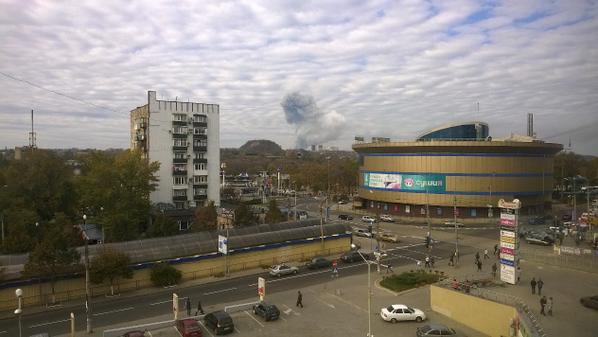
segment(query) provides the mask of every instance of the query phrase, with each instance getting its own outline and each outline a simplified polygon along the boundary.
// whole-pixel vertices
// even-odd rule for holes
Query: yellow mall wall
[[[315,256],[331,256],[338,255],[350,249],[351,237],[338,238],[325,240],[323,250],[320,240],[314,240],[313,243],[292,245],[231,255],[227,257],[227,262],[230,272],[240,271],[262,267],[265,268],[281,262],[301,262],[306,261]],[[225,257],[220,257],[185,263],[177,264],[173,266],[182,272],[182,281],[188,281],[213,276],[220,277],[224,276]],[[72,279],[60,280],[55,284],[56,302],[62,302],[77,299],[85,299],[85,282],[84,277]],[[44,305],[51,302],[51,289],[50,282],[31,285],[27,285],[20,287],[23,291],[24,306]],[[149,269],[142,269],[134,272],[134,278],[120,281],[117,289],[120,293],[153,286],[151,282]],[[16,308],[17,304],[15,293],[15,288],[0,289],[0,310],[11,310]],[[103,296],[109,293],[109,285],[92,285],[91,290],[92,296]]]
[[[518,313],[514,307],[509,306],[441,287],[430,285],[430,301],[432,310],[433,310],[454,320],[486,335],[494,337],[506,336],[510,336],[510,327],[512,320],[518,317]]]

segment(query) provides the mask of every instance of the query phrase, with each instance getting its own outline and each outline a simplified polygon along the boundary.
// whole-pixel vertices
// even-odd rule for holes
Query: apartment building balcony
[[[187,196],[185,195],[181,196],[173,196],[173,201],[187,201]]]
[[[193,139],[197,139],[204,140],[208,138],[209,137],[205,134],[193,134]]]
[[[207,198],[207,194],[197,194],[193,196],[193,199],[196,200],[206,200]]]
[[[186,151],[188,147],[188,145],[173,145],[172,149],[174,150],[172,151]]]
[[[205,146],[200,146],[194,145],[193,147],[193,151],[196,152],[206,152],[207,150],[207,145]]]
[[[194,181],[193,186],[195,188],[200,188],[207,189],[208,185],[207,182],[197,182],[195,183]]]
[[[186,121],[173,120],[172,123],[173,126],[184,126],[188,125],[188,122]]]
[[[194,158],[193,161],[193,163],[207,163],[208,161],[208,159],[206,158]]]
[[[188,162],[188,158],[186,157],[184,158],[175,158],[173,159],[173,163],[178,164],[186,164]]]
[[[188,137],[188,133],[172,133],[172,137],[174,138],[185,139]]]
[[[187,174],[187,170],[185,169],[186,170],[177,169],[173,169],[172,172],[173,175],[182,176],[186,176]]]

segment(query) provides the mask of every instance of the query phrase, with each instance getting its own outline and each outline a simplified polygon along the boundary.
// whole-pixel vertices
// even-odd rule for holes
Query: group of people
[[[185,301],[185,307],[187,315],[187,316],[191,316],[192,306],[191,302],[190,297],[187,297]],[[202,305],[200,300],[198,300],[197,305],[197,309],[195,313],[195,316],[199,315],[197,314],[203,315],[204,313],[204,309],[203,311]]]
[[[536,290],[537,288],[537,293],[540,297],[541,315],[547,315],[553,316],[553,297],[549,297],[548,300],[545,295],[542,295],[542,291],[544,284],[543,280],[540,278],[536,281],[534,276],[530,282],[532,294],[536,295]]]

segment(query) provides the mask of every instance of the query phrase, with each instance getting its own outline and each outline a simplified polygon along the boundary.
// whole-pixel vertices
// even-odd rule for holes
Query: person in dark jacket
[[[537,283],[538,293],[539,296],[541,296],[541,294],[544,282],[543,282],[541,278],[540,277]]]
[[[546,315],[545,311],[545,307],[547,303],[547,301],[546,296],[542,296],[540,300],[541,310],[541,312],[540,313],[545,316]]]
[[[191,316],[191,302],[189,297],[188,296],[185,302],[185,307],[187,314],[187,316]]]
[[[198,300],[197,307],[197,309],[195,315],[196,317],[199,314],[203,315],[204,313],[204,309],[203,311],[202,305],[200,300]]]
[[[531,282],[530,282],[532,293],[533,294],[535,294],[535,291],[537,282],[536,282],[535,278],[536,277],[532,278]]]
[[[299,307],[303,308],[302,299],[302,294],[299,290],[298,292],[296,306],[301,306]]]

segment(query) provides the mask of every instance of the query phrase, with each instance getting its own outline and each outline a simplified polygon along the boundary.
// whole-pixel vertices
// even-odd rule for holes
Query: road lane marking
[[[246,314],[256,322],[262,327],[263,327],[265,326],[252,315],[247,311],[246,310],[244,311],[245,313]]]
[[[117,313],[127,311],[132,310],[135,308],[133,307],[125,307],[127,308],[118,309],[104,312],[94,313],[93,316],[100,316],[109,314],[113,313]]]
[[[219,290],[214,291],[210,292],[203,293],[203,295],[211,295],[226,292],[238,289],[235,287],[231,287],[233,288],[230,288]]]
[[[284,317],[280,316],[279,317],[279,318],[286,322],[287,321]]]
[[[50,325],[55,324],[62,323],[70,321],[70,319],[67,319],[63,320],[51,322],[42,323],[30,326],[29,328],[35,328]]]
[[[214,336],[210,330],[203,324],[201,320],[198,320],[198,322],[208,334],[212,337],[214,337]],[[178,331],[175,327],[175,329],[177,332],[178,334]],[[180,336],[180,333],[179,334]]]
[[[331,296],[336,299],[359,310],[366,313],[369,311],[365,309],[354,303],[344,299],[344,298],[341,297],[333,294],[329,294],[327,295]]]
[[[325,301],[320,298],[319,297],[313,290],[309,290],[307,291],[313,294],[315,299],[320,302],[329,307],[333,309],[336,309],[334,305],[329,303]]]
[[[168,303],[172,302],[172,300],[167,300],[165,301],[157,302],[149,304],[151,306],[157,305],[161,304]]]

